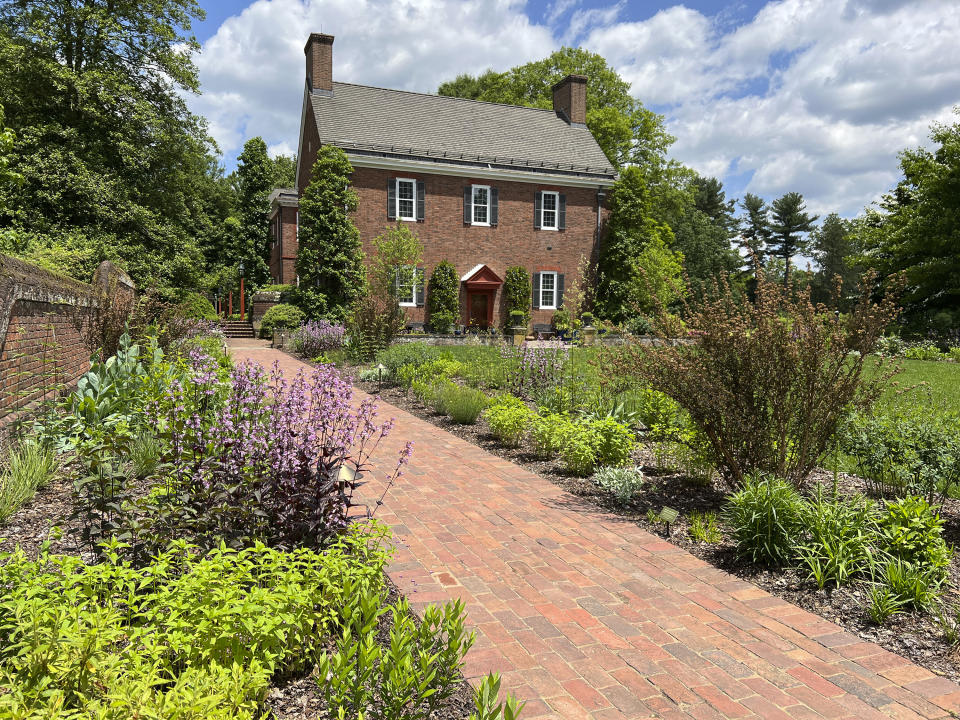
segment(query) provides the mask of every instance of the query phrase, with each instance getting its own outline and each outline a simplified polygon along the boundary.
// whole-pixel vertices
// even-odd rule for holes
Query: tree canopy
[[[771,206],[772,220],[770,227],[771,238],[769,242],[773,253],[784,261],[784,285],[788,286],[792,257],[808,249],[806,234],[813,230],[818,216],[812,216],[807,213],[803,196],[797,192],[789,192],[773,201]]]

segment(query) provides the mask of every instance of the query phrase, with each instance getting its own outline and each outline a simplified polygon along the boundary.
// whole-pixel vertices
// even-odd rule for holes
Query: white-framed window
[[[472,225],[490,226],[490,186],[476,185],[472,185],[472,212],[473,216]]]
[[[557,272],[540,272],[540,309],[548,310],[552,310],[556,309],[557,289]]]
[[[542,200],[541,215],[541,229],[547,229],[554,230],[558,229],[559,192],[546,191],[541,193]]]
[[[409,266],[397,269],[395,281],[396,283],[396,294],[399,305],[403,307],[415,307],[416,303],[418,284],[418,275],[417,268]]]
[[[416,208],[416,179],[398,178],[396,181],[396,218],[403,220],[416,221],[417,217]]]

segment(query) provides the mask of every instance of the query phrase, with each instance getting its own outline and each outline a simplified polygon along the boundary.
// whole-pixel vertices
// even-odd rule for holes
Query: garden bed
[[[775,570],[764,569],[738,557],[735,542],[722,527],[719,541],[714,543],[695,541],[690,534],[690,518],[693,513],[720,512],[728,495],[717,485],[657,467],[653,453],[647,444],[639,443],[632,458],[647,480],[630,501],[622,502],[587,478],[576,477],[566,472],[558,459],[546,460],[533,456],[527,448],[508,449],[498,442],[482,419],[476,425],[459,425],[419,403],[401,388],[383,387],[380,398],[501,457],[507,459],[551,481],[583,502],[627,518],[709,563],[840,626],[866,640],[871,641],[932,671],[960,682],[960,655],[946,637],[936,616],[919,612],[896,614],[879,627],[869,620],[865,611],[869,604],[868,584],[856,581],[838,588],[821,590],[799,570],[790,568]],[[952,545],[960,545],[960,501],[948,499],[942,509],[945,539]],[[949,567],[949,578],[944,588],[943,604],[954,607],[960,600],[960,555],[955,554]],[[848,496],[867,491],[866,483],[855,476],[840,474],[837,481],[840,493]],[[665,506],[676,509],[680,515],[667,537],[664,525],[648,517],[649,510],[658,513]],[[834,475],[821,469],[811,479],[811,487],[819,483],[832,488]],[[354,384],[372,395],[377,395],[377,383],[358,381]]]

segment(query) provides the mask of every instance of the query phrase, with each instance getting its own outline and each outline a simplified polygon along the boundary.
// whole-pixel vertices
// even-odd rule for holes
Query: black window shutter
[[[423,221],[425,216],[425,210],[424,206],[425,202],[425,185],[424,181],[417,181],[417,221]]]
[[[392,178],[387,180],[387,216],[388,220],[392,220],[396,219],[396,214],[397,182],[395,178]]]
[[[464,187],[463,202],[463,220],[464,224],[472,224],[472,186],[469,185]]]
[[[498,225],[498,188],[494,187],[491,187],[490,192],[490,223],[492,227]]]
[[[541,274],[538,272],[533,274],[532,305],[533,309],[539,309],[540,307],[541,294],[540,289],[540,284]]]
[[[416,292],[415,299],[417,307],[424,307],[425,293],[424,281],[425,273],[424,268],[421,267],[416,269],[415,277],[416,287]]]
[[[566,203],[566,198],[565,194],[559,194],[558,205],[558,229],[562,230],[565,229]]]
[[[564,274],[557,274],[556,291],[556,297],[555,306],[558,308],[562,307],[563,303],[563,298],[565,286]]]
[[[535,194],[534,213],[534,227],[538,230],[541,226],[541,217],[542,199],[541,194],[538,190]]]

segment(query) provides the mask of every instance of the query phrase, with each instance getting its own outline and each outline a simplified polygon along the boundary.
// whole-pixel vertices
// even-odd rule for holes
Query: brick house
[[[321,142],[336,145],[345,151],[353,167],[352,184],[360,200],[353,216],[369,258],[373,240],[398,221],[411,223],[425,249],[415,284],[398,290],[411,324],[425,322],[425,282],[438,261],[452,261],[461,277],[460,306],[461,322],[485,327],[503,322],[502,287],[505,271],[516,264],[527,268],[533,280],[533,324],[547,324],[562,302],[566,278],[574,278],[581,255],[596,259],[605,192],[615,179],[615,171],[585,124],[587,77],[572,75],[553,86],[553,111],[333,82],[333,36],[313,33],[306,44],[306,83],[298,147],[297,195],[303,194]],[[287,218],[296,215],[287,190],[274,198],[276,229],[276,281],[290,282],[296,242],[291,243]]]

